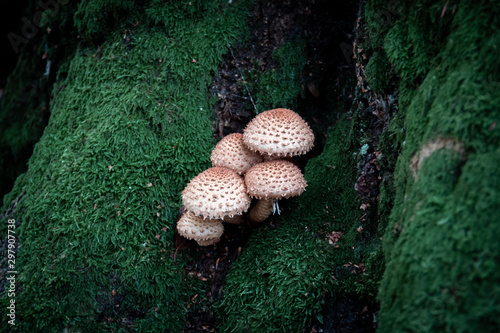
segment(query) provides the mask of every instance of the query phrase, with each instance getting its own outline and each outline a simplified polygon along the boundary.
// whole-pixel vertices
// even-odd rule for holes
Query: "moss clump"
[[[93,41],[97,43],[101,43],[105,37],[106,34],[117,28],[121,28],[124,24],[119,21],[130,18],[130,10],[136,7],[133,0],[120,1],[108,0],[92,0],[90,1],[80,2],[74,16],[75,25],[79,32],[81,37],[87,40]]]
[[[4,210],[9,210],[11,201],[25,191],[13,215],[20,224],[16,230],[19,242],[16,264],[23,269],[16,281],[23,289],[16,296],[16,304],[20,310],[16,328],[23,331],[61,331],[65,329],[92,331],[136,329],[140,331],[179,331],[183,325],[188,301],[200,288],[199,283],[183,277],[185,258],[180,257],[175,265],[172,261],[174,226],[179,209],[180,191],[188,180],[209,165],[209,156],[213,143],[211,127],[213,99],[207,94],[207,87],[227,47],[244,32],[248,2],[232,3],[213,1],[207,10],[195,20],[188,17],[156,24],[155,7],[161,12],[167,4],[151,1],[120,12],[124,23],[106,24],[110,31],[99,48],[93,46],[81,47],[72,59],[65,75],[61,75],[53,90],[52,115],[44,134],[36,146],[26,174],[19,178],[13,192],[5,198]],[[139,15],[141,23],[129,31],[130,39],[123,39],[123,27]],[[4,307],[9,300],[4,296],[0,302]],[[98,2],[92,1],[86,5],[93,6]]]
[[[402,5],[397,0],[393,1],[371,0],[372,1],[367,1],[364,7],[364,11],[367,25],[368,40],[366,40],[363,46],[366,47],[371,47],[374,49],[380,48],[383,44],[383,40],[388,30],[394,23],[394,22],[399,16]]]
[[[389,261],[381,289],[381,329],[391,331],[393,327],[403,327],[417,331],[455,331],[460,328],[473,327],[486,331],[491,331],[498,326],[498,317],[494,316],[500,309],[492,303],[491,297],[500,291],[498,287],[497,259],[500,249],[494,235],[500,231],[498,225],[490,217],[498,216],[500,197],[498,191],[500,180],[491,167],[499,162],[499,150],[469,156],[464,166],[463,156],[454,151],[443,149],[435,152],[425,161],[417,181],[407,195],[404,205],[399,205],[392,217],[392,224],[384,244]],[[400,216],[399,223],[394,221],[394,216]]]
[[[301,82],[303,75],[303,68],[306,63],[305,46],[305,42],[302,38],[294,37],[285,42],[272,52],[272,59],[276,64],[271,68],[263,72],[259,71],[260,65],[256,64],[255,68],[245,74],[245,78],[249,79],[244,83],[248,86],[251,96],[254,98],[256,111],[258,113],[271,109],[279,107],[287,107],[293,109],[297,98],[302,90],[301,86]],[[250,109],[253,106],[249,105]]]
[[[390,126],[396,140],[391,142],[403,149],[397,161],[394,182],[396,191],[393,208],[384,236],[384,248],[387,265],[379,295],[381,306],[378,331],[382,332],[405,331],[428,332],[491,331],[499,326],[498,285],[499,276],[497,267],[500,248],[492,235],[499,233],[498,224],[491,218],[500,214],[499,176],[494,170],[498,163],[500,135],[496,125],[500,120],[500,97],[494,90],[498,88],[500,63],[493,55],[499,42],[498,8],[490,2],[446,4],[434,1],[419,1],[411,6],[403,4],[397,16],[387,29],[383,44],[390,62],[401,79],[399,90],[400,102],[400,116],[394,119]],[[376,11],[366,11],[375,23]]]
[[[359,145],[351,129],[352,121],[344,118],[331,129],[323,154],[311,160],[304,171],[308,186],[304,194],[288,203],[296,207],[293,211],[273,220],[276,225],[273,229],[268,225],[254,230],[241,257],[233,265],[227,277],[224,298],[218,306],[219,310],[224,313],[221,332],[300,332],[312,319],[322,321],[322,306],[338,297],[349,295],[366,294],[368,290],[359,287],[373,276],[356,271],[369,256],[380,248],[375,235],[363,235],[357,230],[362,212],[358,208],[360,204],[353,187],[356,177],[356,157],[350,152]]]
[[[394,90],[396,86],[392,74],[392,70],[387,59],[386,53],[382,50],[373,54],[369,62],[365,68],[366,79],[371,89],[378,93],[390,92]]]

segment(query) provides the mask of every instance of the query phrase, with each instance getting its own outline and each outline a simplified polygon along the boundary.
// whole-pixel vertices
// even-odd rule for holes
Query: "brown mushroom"
[[[194,177],[187,185],[181,194],[182,202],[186,209],[196,215],[211,219],[221,219],[225,216],[233,217],[247,211],[252,201],[246,192],[246,188],[243,179],[234,171],[224,167],[211,167]]]
[[[248,194],[252,197],[259,199],[248,215],[251,222],[258,223],[264,221],[277,209],[279,214],[279,208],[277,205],[277,200],[302,194],[307,185],[300,169],[293,163],[283,160],[274,160],[261,163],[254,166],[247,171],[245,175],[245,183],[247,187]]]
[[[182,215],[182,216],[177,222],[177,230],[180,235],[188,239],[193,239],[201,246],[206,246],[218,243],[222,234],[223,235],[224,227],[221,219],[205,219],[192,213],[189,211]]]
[[[314,135],[311,129],[308,125],[298,114],[291,110],[282,108],[278,108],[262,112],[252,119],[245,129],[243,135],[243,141],[250,150],[257,151],[264,155],[285,156],[293,156],[307,153],[313,147],[314,141]]]
[[[243,134],[239,133],[233,133],[226,136],[218,142],[212,151],[210,158],[213,166],[219,166],[231,169],[242,175],[251,167],[256,164],[262,162],[263,158],[260,154],[247,148],[243,142]]]

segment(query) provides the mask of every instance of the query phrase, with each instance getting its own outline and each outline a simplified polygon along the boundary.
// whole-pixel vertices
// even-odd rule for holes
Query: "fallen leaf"
[[[343,235],[343,233],[341,232],[335,232],[335,231],[330,234],[327,234],[327,236],[329,240],[329,244],[334,245],[340,240]]]

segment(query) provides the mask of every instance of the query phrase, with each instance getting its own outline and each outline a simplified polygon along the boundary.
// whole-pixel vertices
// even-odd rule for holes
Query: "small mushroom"
[[[243,136],[243,140],[245,144],[250,150],[259,152],[264,155],[272,155],[277,157],[288,156],[292,156],[304,154],[311,150],[314,144],[314,135],[311,129],[308,125],[298,114],[291,110],[282,108],[265,111],[259,114],[249,122],[244,131]]]
[[[234,171],[224,167],[212,167],[202,172],[193,178],[187,185],[181,194],[182,202],[186,209],[196,215],[211,219],[221,219],[226,216],[230,217],[241,214],[247,211],[252,201],[246,192],[246,188],[243,179]]]
[[[243,142],[243,134],[239,133],[233,133],[226,136],[218,142],[212,151],[210,158],[213,166],[219,166],[231,169],[242,175],[252,166],[263,161],[262,155],[247,148]]]
[[[273,211],[279,210],[277,203],[278,199],[301,195],[306,188],[307,183],[302,174],[301,170],[293,163],[283,160],[274,160],[261,163],[254,166],[247,171],[245,175],[245,182],[249,196],[259,199],[248,215],[251,222],[257,223],[262,222],[268,218]]]
[[[188,239],[193,239],[201,246],[207,246],[215,244],[219,242],[224,230],[222,220],[218,219],[204,219],[201,217],[195,215],[187,210],[177,222],[177,230],[180,235]]]

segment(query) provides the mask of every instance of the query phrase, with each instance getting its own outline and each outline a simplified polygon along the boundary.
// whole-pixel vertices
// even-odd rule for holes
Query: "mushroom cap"
[[[258,163],[262,162],[263,158],[260,154],[247,148],[243,142],[243,134],[239,133],[231,133],[219,141],[212,151],[210,159],[211,159],[213,166],[219,166],[228,168],[234,170],[240,175],[246,172],[249,168]]]
[[[258,151],[262,154],[273,154],[279,156],[291,156],[305,154],[314,146],[314,135],[311,129],[308,125],[298,114],[291,110],[282,108],[278,108],[262,112],[250,121],[244,130],[243,137],[244,142],[250,150]]]
[[[218,219],[222,218],[226,215],[230,217],[240,214],[248,210],[252,199],[247,195],[245,185],[243,179],[234,171],[224,167],[212,167],[202,172],[193,178],[187,185],[181,194],[182,202],[186,209],[196,215],[211,219]]]
[[[297,196],[303,193],[307,185],[307,183],[302,174],[301,170],[293,163],[283,160],[274,160],[261,163],[254,166],[247,171],[245,175],[245,183],[247,187],[248,194],[252,197],[260,199],[273,199],[288,198],[293,196]]]
[[[210,220],[195,215],[187,210],[177,222],[177,230],[180,235],[186,238],[195,240],[198,244],[203,246],[210,245],[217,243],[223,233],[224,229],[222,221],[218,219]]]

